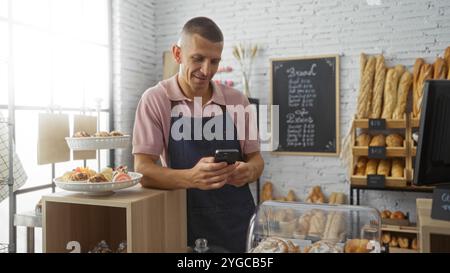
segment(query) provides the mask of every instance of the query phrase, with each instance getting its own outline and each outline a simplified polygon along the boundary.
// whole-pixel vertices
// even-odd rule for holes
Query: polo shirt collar
[[[192,101],[192,100],[186,97],[181,90],[177,80],[178,74],[175,75],[168,80],[168,88],[166,88],[168,97],[172,101],[184,101],[182,100]],[[211,81],[212,87],[213,90],[211,99],[207,104],[211,103],[212,102],[216,104],[222,105],[226,105],[224,96],[222,88],[219,86],[213,81]]]

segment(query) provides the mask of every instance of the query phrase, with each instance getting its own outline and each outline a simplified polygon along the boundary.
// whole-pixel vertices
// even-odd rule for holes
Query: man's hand
[[[235,171],[237,164],[227,165],[227,162],[214,163],[214,157],[204,157],[191,169],[188,172],[190,179],[193,188],[204,190],[209,190],[218,189],[224,186],[227,182],[227,180],[231,174]]]
[[[239,161],[240,162],[236,162],[237,167],[236,168],[229,178],[227,183],[236,187],[241,187],[245,185],[253,180],[255,176],[255,169],[248,163],[243,162]]]

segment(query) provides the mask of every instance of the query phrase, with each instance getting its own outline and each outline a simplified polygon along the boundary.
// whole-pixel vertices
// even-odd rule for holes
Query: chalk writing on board
[[[280,109],[279,119],[271,124],[278,124],[280,129],[275,150],[279,152],[293,152],[311,154],[337,154],[339,150],[339,130],[338,126],[339,108],[338,110],[339,89],[337,82],[339,64],[337,56],[318,56],[316,57],[281,59],[272,61],[273,68],[272,73],[272,101],[274,105],[279,105]]]

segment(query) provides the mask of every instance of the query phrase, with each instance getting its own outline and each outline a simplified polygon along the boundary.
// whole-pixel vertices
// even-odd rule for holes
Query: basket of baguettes
[[[423,58],[416,59],[412,73],[407,70],[404,65],[399,64],[393,67],[386,67],[384,55],[368,56],[363,53],[360,57],[360,89],[357,107],[356,119],[372,119],[401,120],[405,119],[409,94],[412,89],[412,117],[417,119],[420,115],[423,93],[423,87],[426,80],[437,79],[450,79],[450,47],[446,47],[443,57],[437,57],[434,64],[427,64]]]
[[[109,132],[101,131],[91,135],[84,131],[80,131],[75,133],[73,137],[67,137],[66,141],[70,149],[77,151],[82,150],[89,150],[112,149],[125,148],[129,147],[131,140],[131,135],[124,135],[122,132],[116,131]]]
[[[100,172],[96,172],[89,168],[79,167],[71,171],[66,172],[63,176],[54,179],[55,184],[60,188],[69,191],[81,192],[92,195],[101,195],[110,194],[117,190],[124,189],[136,185],[142,177],[142,174],[134,172],[129,172],[126,166],[120,166],[114,170],[111,168],[105,168]]]

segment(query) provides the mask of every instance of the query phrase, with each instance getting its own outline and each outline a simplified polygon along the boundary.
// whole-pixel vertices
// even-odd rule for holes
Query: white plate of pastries
[[[116,131],[109,132],[101,131],[91,135],[84,131],[79,131],[74,134],[73,137],[66,137],[66,141],[70,149],[75,150],[88,150],[111,149],[125,148],[129,147],[131,140],[131,136],[123,134],[122,132]]]
[[[108,168],[104,168],[101,172],[97,173],[89,168],[84,168],[80,167],[73,170],[74,171],[67,172],[62,176],[54,179],[55,185],[62,189],[69,191],[82,192],[89,195],[109,195],[114,193],[114,191],[131,187],[137,184],[142,177],[142,174],[134,172],[128,172],[126,166],[120,166],[115,170]]]

